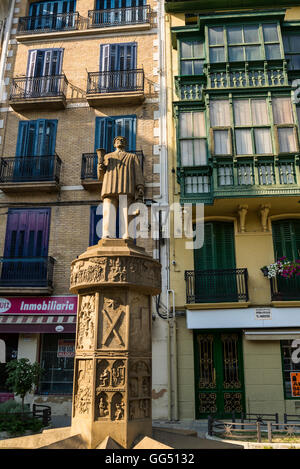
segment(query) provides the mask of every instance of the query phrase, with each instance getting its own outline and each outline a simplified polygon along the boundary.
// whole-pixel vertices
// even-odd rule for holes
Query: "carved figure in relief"
[[[115,419],[117,420],[121,420],[124,416],[124,404],[122,400],[119,404],[116,404],[115,415]]]
[[[105,387],[109,386],[110,382],[110,372],[106,369],[100,374],[99,381],[99,385],[101,386],[105,386]]]
[[[75,406],[77,411],[81,414],[85,414],[89,413],[90,406],[91,402],[91,391],[88,385],[90,378],[90,368],[85,369],[86,364],[81,364],[82,368],[78,370],[77,391],[75,399]]]
[[[92,343],[94,336],[94,331],[95,309],[95,297],[92,295],[88,295],[83,297],[82,298],[81,303],[81,307],[79,312],[78,335],[78,340],[77,347],[80,349],[92,349]]]
[[[123,397],[121,393],[118,392],[113,395],[111,403],[111,409],[112,419],[115,420],[120,420],[125,417],[124,416],[125,405]]]
[[[114,363],[112,370],[112,386],[116,387],[119,386],[123,386],[125,383],[125,369],[124,362],[122,361],[118,361]]]
[[[107,399],[106,395],[104,395],[100,397],[99,404],[99,416],[102,417],[107,417],[109,413]]]

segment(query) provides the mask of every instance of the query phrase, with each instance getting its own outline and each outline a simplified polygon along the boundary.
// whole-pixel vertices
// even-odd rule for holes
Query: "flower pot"
[[[266,278],[268,275],[268,268],[266,267],[262,267],[261,270],[263,273]]]

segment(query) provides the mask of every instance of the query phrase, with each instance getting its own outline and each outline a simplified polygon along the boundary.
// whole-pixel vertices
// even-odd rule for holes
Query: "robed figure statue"
[[[103,238],[116,238],[117,214],[117,208],[119,208],[120,230],[120,237],[125,238],[129,238],[128,220],[128,207],[135,201],[143,202],[144,190],[144,179],[138,156],[135,154],[126,152],[126,138],[119,136],[114,139],[113,144],[115,151],[110,153],[105,154],[105,150],[101,149],[97,149],[98,160],[97,171],[98,180],[102,183],[101,198],[103,201]]]

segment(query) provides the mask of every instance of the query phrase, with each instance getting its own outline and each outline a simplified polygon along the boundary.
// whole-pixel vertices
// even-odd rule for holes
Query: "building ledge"
[[[0,294],[9,296],[10,295],[28,296],[43,295],[49,295],[53,293],[53,288],[52,286],[44,287],[35,287],[29,286],[31,287],[21,286],[10,287],[4,286],[6,287],[0,287]]]
[[[30,181],[31,182],[18,182],[0,183],[0,188],[3,192],[7,193],[26,192],[57,192],[60,188],[60,184],[55,181],[38,181],[34,182]]]
[[[88,102],[91,107],[97,107],[106,105],[117,104],[121,105],[126,104],[138,104],[142,103],[145,99],[144,91],[139,91],[133,92],[121,91],[123,92],[105,93],[101,94],[99,93],[87,94],[86,98]]]
[[[271,306],[281,308],[287,307],[285,308],[292,307],[300,307],[300,300],[296,300],[298,301],[273,301],[271,302]]]
[[[84,188],[88,190],[99,190],[100,192],[101,184],[97,179],[88,179],[84,180],[85,179],[81,180],[81,183]]]
[[[52,41],[52,40],[61,38],[62,39],[72,37],[86,36],[106,34],[110,34],[113,36],[118,32],[129,32],[142,31],[151,29],[151,23],[144,23],[142,24],[138,24],[118,26],[103,27],[85,28],[76,30],[60,31],[47,31],[41,32],[39,31],[35,32],[21,33],[17,33],[16,38],[18,42],[30,42],[43,40],[47,40]]]
[[[251,304],[250,302],[244,302],[240,301],[242,302],[230,302],[210,303],[199,303],[185,304],[185,309],[190,310],[198,310],[217,309],[222,309],[243,308],[247,308],[252,305]]]
[[[13,99],[9,99],[9,105],[16,111],[39,110],[45,109],[46,110],[62,110],[66,108],[66,100],[65,96],[47,97],[44,96],[40,97],[33,98]]]

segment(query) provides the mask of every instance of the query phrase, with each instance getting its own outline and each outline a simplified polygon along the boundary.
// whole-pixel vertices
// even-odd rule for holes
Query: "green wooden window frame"
[[[207,49],[206,52],[209,64],[229,62],[240,62],[260,60],[279,60],[284,58],[284,53],[283,49],[281,31],[279,21],[250,22],[221,24],[209,24],[205,26],[205,33]],[[253,42],[248,40],[247,34],[245,34],[246,28],[254,28],[256,25],[258,28],[258,40]],[[233,42],[230,38],[230,34],[233,30],[233,28],[241,28],[242,34],[242,41]],[[269,25],[275,25],[275,30],[277,34],[277,39],[275,40],[267,36],[266,32]],[[213,29],[218,29],[220,38],[219,41],[212,41],[212,36],[209,32]],[[233,59],[231,52],[233,48],[239,49],[239,53],[243,52],[237,59]],[[252,53],[255,46],[259,51],[259,56],[252,56],[248,53],[252,47]],[[277,51],[276,57],[269,53],[271,50],[275,50],[275,46]],[[213,56],[217,57],[217,53],[220,54],[217,60],[212,60]]]
[[[300,70],[300,50],[299,46],[300,42],[300,31],[299,29],[295,31],[284,31],[282,35],[283,39],[283,45],[284,49],[285,57],[288,61],[288,70]],[[296,47],[290,42],[296,38],[295,42],[298,43]]]
[[[206,114],[204,110],[196,109],[194,110],[181,110],[178,117],[178,163],[180,167],[197,167],[206,166],[208,161],[207,131]],[[184,135],[182,125],[184,115],[189,115],[191,119],[192,123],[186,135]],[[183,164],[183,148],[184,144],[188,145],[192,151],[189,157],[189,164]],[[198,123],[200,131],[200,135],[195,135],[196,121],[196,115],[199,115],[199,121]],[[205,152],[205,160],[201,161],[201,156],[197,153],[201,146],[201,151]],[[202,131],[200,128],[202,123]]]
[[[282,376],[284,396],[285,400],[296,400],[300,399],[300,397],[292,396],[292,391],[291,387],[290,374],[292,372],[300,372],[300,363],[293,363],[291,356],[294,350],[297,349],[290,347],[294,339],[288,340],[281,340],[280,343],[281,354],[282,366]]]
[[[203,75],[203,67],[205,59],[205,54],[204,39],[200,40],[195,38],[191,39],[183,39],[179,40],[179,64],[180,76]]]

